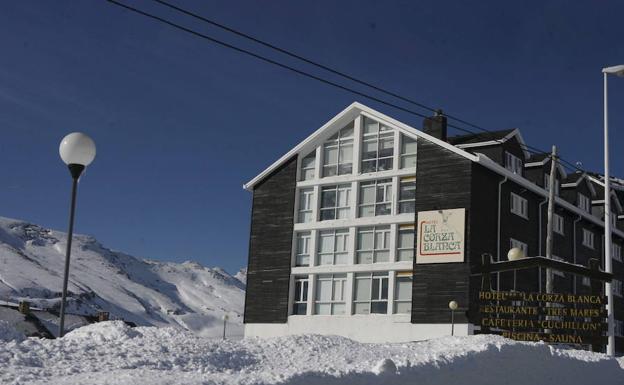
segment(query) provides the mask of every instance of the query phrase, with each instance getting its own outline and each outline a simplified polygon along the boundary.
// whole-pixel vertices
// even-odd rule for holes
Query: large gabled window
[[[352,172],[353,160],[353,142],[354,124],[352,122],[337,133],[329,138],[323,145],[323,177],[338,175],[351,174]]]
[[[392,210],[392,179],[382,179],[368,182],[362,182],[360,185],[359,217],[365,217],[383,215],[390,215]]]
[[[354,314],[387,314],[389,280],[388,272],[374,272],[372,273],[357,273],[355,277]]]
[[[365,117],[362,138],[362,154],[361,173],[389,170],[393,169],[394,141],[394,134],[393,130],[371,119]]]
[[[316,151],[314,150],[309,154],[302,159],[301,163],[300,180],[304,181],[305,180],[309,180],[314,179],[315,175],[315,169]]]
[[[357,264],[367,264],[381,262],[388,262],[390,254],[390,226],[376,226],[374,227],[363,227],[358,229],[357,238]]]
[[[324,230],[319,232],[318,245],[318,265],[348,264],[349,236],[349,229],[339,229],[333,230]]]
[[[307,312],[308,286],[309,281],[308,276],[295,276],[295,287],[294,300],[293,305],[292,314],[297,315],[305,315]]]
[[[401,143],[400,164],[400,168],[415,167],[417,162],[417,146],[416,139],[413,139],[404,135],[401,135]]]
[[[345,314],[346,308],[345,302],[346,282],[346,274],[318,274],[316,282],[315,309],[315,314],[324,315],[340,315]]]
[[[320,221],[326,220],[341,219],[349,218],[350,213],[350,199],[351,185],[337,185],[333,186],[327,186],[322,188],[321,195]]]

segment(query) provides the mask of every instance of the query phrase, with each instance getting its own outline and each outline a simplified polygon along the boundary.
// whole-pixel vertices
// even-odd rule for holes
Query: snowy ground
[[[0,321],[0,383],[5,384],[284,384],[428,384],[532,384],[559,384],[574,385],[598,383],[602,385],[624,383],[624,360],[611,359],[603,355],[579,351],[560,350],[541,344],[515,342],[494,336],[448,337],[429,341],[400,344],[364,344],[340,337],[307,336],[229,341],[199,337],[181,329],[146,327],[132,329],[119,322],[105,322],[80,328],[57,340],[22,339]]]

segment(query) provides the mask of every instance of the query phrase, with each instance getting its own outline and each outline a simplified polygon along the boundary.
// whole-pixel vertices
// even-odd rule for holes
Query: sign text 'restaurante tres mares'
[[[457,209],[426,211],[418,212],[418,223],[416,264],[436,263],[464,262],[465,208]]]

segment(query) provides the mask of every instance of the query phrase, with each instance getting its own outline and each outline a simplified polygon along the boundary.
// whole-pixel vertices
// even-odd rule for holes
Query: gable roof
[[[421,138],[438,145],[446,149],[473,161],[476,161],[477,156],[448,143],[423,132],[377,111],[358,102],[354,102],[281,157],[258,175],[242,186],[245,190],[252,191],[253,187],[294,155],[301,152],[306,153],[327,139],[334,131],[343,127],[359,115],[364,115],[400,132],[409,137],[414,138]]]
[[[503,144],[504,143],[512,138],[516,137],[524,154],[525,159],[529,159],[530,155],[525,142],[519,130],[517,129],[507,129],[505,130],[493,131],[474,134],[470,134],[451,137],[449,139],[450,143],[460,148],[469,148],[480,147]]]
[[[585,180],[592,194],[592,195],[596,195],[596,190],[591,182],[587,173],[578,171],[568,175],[561,185],[562,188],[575,187],[575,188],[584,180]]]
[[[545,153],[543,154],[533,154],[527,161],[524,165],[525,168],[540,167],[544,166],[550,162],[550,154]],[[563,178],[567,178],[567,173],[561,163],[557,161],[557,168],[563,177]]]

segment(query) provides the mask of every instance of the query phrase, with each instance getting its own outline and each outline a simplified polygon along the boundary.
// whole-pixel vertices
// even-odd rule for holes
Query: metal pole
[[[548,212],[547,210],[547,225],[546,248],[546,259],[552,259],[553,235],[553,225],[555,190],[556,171],[557,159],[556,160],[557,150],[555,145],[552,146],[551,163],[551,167],[549,181]],[[553,276],[551,268],[546,268],[546,293],[553,293]]]
[[[63,337],[64,333],[64,326],[65,310],[68,280],[69,270],[73,232],[76,200],[78,176],[72,176],[72,191],[69,224],[69,228],[67,236],[66,258],[65,261],[64,276],[60,314],[59,333],[59,337]]]
[[[609,153],[608,122],[608,103],[607,80],[608,73],[604,73],[604,212],[604,230],[605,228],[604,241],[605,271],[612,274],[611,245],[611,222],[610,199]],[[611,356],[615,356],[614,321],[613,296],[611,282],[606,281],[605,284],[605,290],[607,297],[608,337],[607,354]]]
[[[227,319],[225,316],[223,319],[223,340],[227,339],[226,338],[226,325]]]
[[[454,310],[451,310],[451,325],[452,323],[451,335],[454,336]]]

